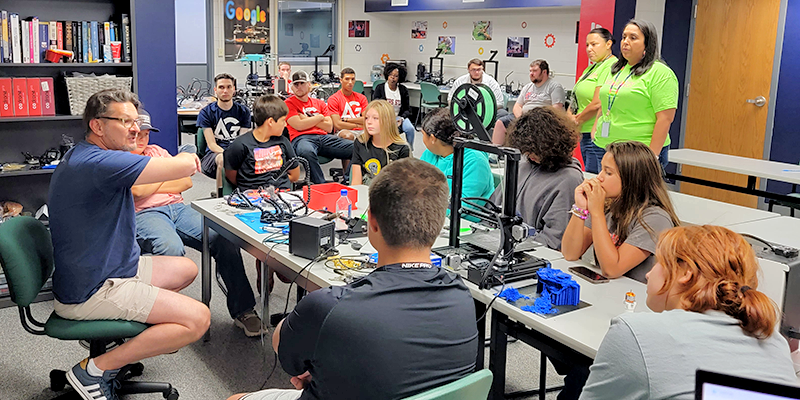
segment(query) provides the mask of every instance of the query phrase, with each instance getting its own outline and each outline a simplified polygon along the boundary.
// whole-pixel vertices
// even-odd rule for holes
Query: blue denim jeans
[[[137,238],[143,253],[150,253],[156,255],[185,256],[185,245],[202,252],[202,215],[183,202],[169,205],[145,209],[136,213],[136,230]],[[254,294],[245,272],[239,247],[216,233],[214,230],[209,230],[210,252],[216,263],[217,268],[227,289],[227,306],[232,319],[254,308],[255,304]]]
[[[604,154],[605,150],[595,145],[592,140],[590,133],[582,133],[582,136],[580,144],[581,152],[585,167],[585,171],[596,174],[601,170],[601,161]]]
[[[328,134],[324,135],[312,134],[307,134],[295,138],[292,142],[295,152],[299,156],[305,158],[309,164],[310,171],[306,172],[310,174],[312,184],[325,183],[325,177],[319,162],[319,156],[336,159],[349,160],[352,158],[353,148],[353,141],[340,138],[337,136]]]
[[[401,130],[405,133],[406,139],[410,147],[412,151],[414,147],[414,142],[416,130],[412,122],[408,118],[404,118],[401,126]]]
[[[660,152],[658,158],[659,163],[662,167],[662,170],[666,171],[665,170],[669,162],[668,152],[669,150],[669,146],[664,146]],[[598,166],[606,152],[605,149],[600,147],[593,144],[594,148],[595,155],[598,160]],[[587,166],[587,172],[588,170],[588,163]],[[598,171],[601,169],[599,167]]]

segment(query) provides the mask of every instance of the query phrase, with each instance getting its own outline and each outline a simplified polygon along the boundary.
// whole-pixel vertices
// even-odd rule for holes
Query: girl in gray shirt
[[[656,251],[657,263],[647,275],[647,306],[656,313],[624,314],[612,320],[611,326],[599,349],[580,400],[609,399],[694,399],[695,371],[700,369],[753,379],[792,385],[797,384],[787,342],[777,331],[777,311],[770,298],[757,290],[759,269],[752,247],[739,235],[725,228],[707,225],[672,228],[662,235]]]

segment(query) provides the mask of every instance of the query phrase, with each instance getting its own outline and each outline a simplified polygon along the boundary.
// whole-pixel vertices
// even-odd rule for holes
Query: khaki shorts
[[[137,275],[130,278],[115,278],[107,279],[103,285],[84,303],[76,304],[62,304],[56,300],[54,306],[55,312],[63,318],[73,320],[127,320],[145,323],[151,311],[158,294],[159,288],[152,285],[153,261],[152,257],[142,255],[139,259]]]

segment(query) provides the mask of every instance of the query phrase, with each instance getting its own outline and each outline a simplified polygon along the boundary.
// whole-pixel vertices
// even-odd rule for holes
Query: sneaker
[[[244,332],[247,337],[255,337],[260,335],[265,332],[262,322],[261,318],[256,314],[255,310],[251,310],[246,312],[240,316],[234,319],[234,323],[237,327],[242,328]]]
[[[86,370],[89,359],[87,358],[77,364],[67,372],[67,379],[71,387],[85,400],[120,400],[114,391],[120,387],[120,383],[115,378],[119,370],[113,370],[105,371],[101,377],[96,377],[89,374]]]

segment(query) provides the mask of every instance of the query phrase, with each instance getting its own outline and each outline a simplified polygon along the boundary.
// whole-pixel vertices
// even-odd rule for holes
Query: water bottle
[[[336,201],[336,212],[340,217],[335,220],[336,230],[347,230],[347,224],[342,218],[349,219],[353,216],[351,215],[352,209],[352,204],[348,197],[348,193],[347,189],[342,189],[340,193],[341,194],[340,198]]]

